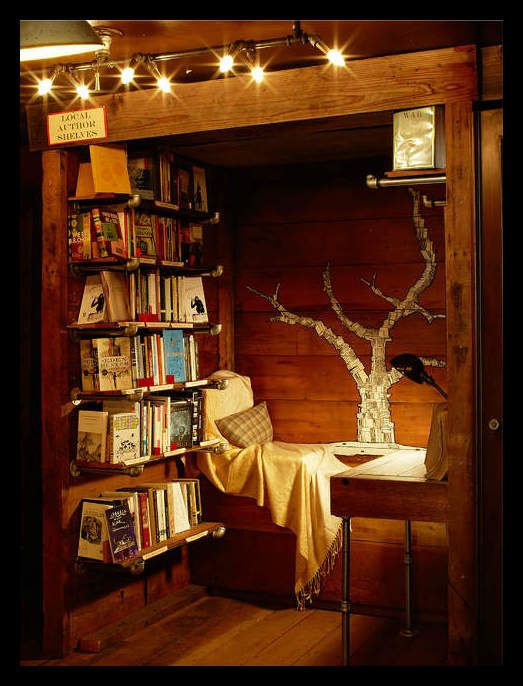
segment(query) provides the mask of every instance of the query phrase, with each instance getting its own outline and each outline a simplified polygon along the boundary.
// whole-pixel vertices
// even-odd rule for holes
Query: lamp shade
[[[88,22],[84,20],[20,20],[20,61],[39,60],[96,51],[103,48],[103,42]]]

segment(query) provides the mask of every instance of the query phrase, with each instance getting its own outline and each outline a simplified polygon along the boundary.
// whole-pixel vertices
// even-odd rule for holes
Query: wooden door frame
[[[109,136],[103,142],[124,141],[248,127],[436,105],[445,105],[447,176],[447,203],[445,214],[447,336],[449,451],[449,656],[451,664],[471,664],[476,660],[477,625],[475,548],[477,539],[474,495],[476,482],[474,438],[476,434],[475,398],[476,388],[475,355],[476,346],[475,205],[475,153],[473,129],[473,104],[478,98],[477,48],[469,46],[353,61],[341,72],[328,72],[321,66],[272,73],[269,86],[254,92],[246,88],[244,78],[177,85],[175,106],[164,97],[147,91],[93,98],[87,106],[105,105]],[[66,564],[59,561],[63,525],[63,499],[67,493],[67,446],[57,444],[53,437],[62,436],[64,420],[59,409],[68,399],[61,359],[67,347],[64,283],[65,241],[67,153],[62,149],[50,150],[46,140],[45,114],[53,109],[27,108],[30,149],[44,151],[43,211],[42,344],[45,355],[42,377],[43,438],[42,449],[45,509],[44,612],[46,627],[44,642],[50,652],[69,649],[66,601],[62,592]],[[233,350],[220,352],[226,358],[233,360]],[[46,541],[53,541],[55,549],[50,552]],[[234,335],[228,335],[228,346],[233,346]],[[230,308],[232,297],[222,304]],[[289,92],[294,100],[289,108]]]

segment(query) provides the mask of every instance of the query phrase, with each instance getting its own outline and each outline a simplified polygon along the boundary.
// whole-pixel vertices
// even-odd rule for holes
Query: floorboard
[[[21,660],[21,667],[215,667],[338,667],[342,666],[341,645],[341,618],[339,612],[321,609],[308,609],[300,612],[293,608],[213,595],[205,595],[190,604],[120,640],[96,653],[74,652],[60,660]],[[401,626],[396,619],[351,615],[351,666],[445,666],[447,649],[446,626],[442,624],[426,624],[412,639],[400,635]]]

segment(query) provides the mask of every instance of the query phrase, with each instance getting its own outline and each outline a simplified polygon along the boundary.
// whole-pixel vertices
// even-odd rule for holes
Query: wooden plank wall
[[[368,343],[342,328],[323,290],[322,271],[329,262],[333,287],[348,316],[364,325],[379,326],[391,307],[362,282],[376,274],[377,285],[389,296],[402,297],[421,274],[424,266],[412,225],[411,202],[407,188],[366,189],[365,174],[385,165],[379,160],[310,165],[245,171],[237,178],[236,289],[236,371],[251,377],[256,400],[267,400],[277,439],[294,442],[322,442],[356,440],[356,415],[359,396],[356,385],[336,351],[309,329],[270,321],[275,312],[267,301],[247,289],[248,285],[271,295],[280,283],[279,300],[293,312],[320,319],[351,343],[368,371],[371,351]],[[403,379],[391,388],[391,405],[398,443],[426,446],[433,403],[442,401],[435,389]],[[430,324],[418,314],[399,321],[392,331],[392,339],[387,348],[387,359],[407,351],[446,360],[445,319],[436,319]],[[441,207],[424,211],[438,262],[434,283],[420,297],[420,304],[437,314],[445,313],[444,227]],[[436,382],[446,388],[446,369],[431,369]],[[436,186],[423,191],[438,199],[445,190]]]

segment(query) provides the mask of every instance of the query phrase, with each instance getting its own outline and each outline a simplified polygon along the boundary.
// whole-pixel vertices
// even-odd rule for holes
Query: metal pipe
[[[343,665],[348,666],[350,662],[350,598],[349,594],[350,574],[350,527],[351,517],[342,517],[342,598],[341,602],[342,626],[342,643]]]
[[[383,187],[396,186],[426,185],[446,183],[446,175],[438,175],[414,177],[388,178],[379,178],[369,173],[366,178],[366,184],[368,188],[375,189]]]
[[[412,563],[413,563],[411,547],[411,520],[405,520],[405,551],[404,555],[405,573],[405,589],[406,593],[405,610],[405,626],[400,632],[403,636],[410,637],[414,636],[417,632],[412,627]]]

